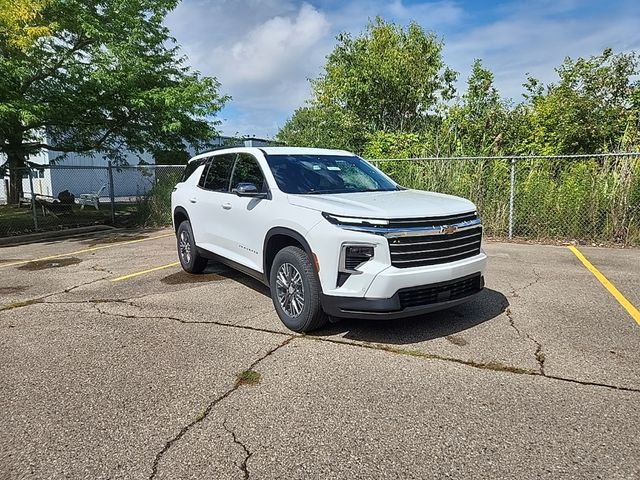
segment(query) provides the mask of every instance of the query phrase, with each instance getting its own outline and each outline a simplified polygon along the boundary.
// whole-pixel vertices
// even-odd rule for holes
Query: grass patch
[[[380,350],[397,354],[421,358],[426,359],[446,361],[465,365],[480,369],[528,375],[538,374],[530,370],[500,363],[495,361],[483,362],[478,362],[471,360],[464,360],[451,357],[446,357],[410,349],[396,347],[385,345],[373,345],[368,348]]]
[[[236,384],[240,386],[243,385],[255,385],[259,383],[261,378],[261,374],[253,370],[249,369],[250,370],[245,370],[237,374]]]
[[[38,298],[39,299],[33,299],[14,303],[0,307],[0,312],[10,310],[27,306],[36,304],[43,303],[42,299]]]
[[[37,231],[51,231],[100,224],[111,224],[111,207],[109,203],[101,203],[99,211],[90,206],[80,210],[80,205],[74,205],[69,213],[53,215],[49,212],[43,213],[41,208],[36,208],[36,213],[38,229],[34,227],[32,210],[28,207],[20,207],[13,205],[0,205],[0,237],[5,237],[33,233]],[[137,206],[131,203],[115,203],[115,209],[116,223],[120,223],[135,213]]]

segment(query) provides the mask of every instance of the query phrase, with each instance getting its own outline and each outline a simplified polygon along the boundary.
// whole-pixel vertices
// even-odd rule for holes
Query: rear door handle
[[[197,198],[195,197],[193,197],[188,200],[192,203],[197,203]]]
[[[232,207],[231,203],[224,203],[223,205],[222,203],[222,208],[226,210],[230,210]]]

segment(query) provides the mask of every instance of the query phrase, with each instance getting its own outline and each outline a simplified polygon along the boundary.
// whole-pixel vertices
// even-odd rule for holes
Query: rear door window
[[[204,170],[201,178],[199,184],[202,188],[213,191],[222,192],[228,192],[231,173],[236,156],[236,154],[226,154],[224,155],[218,155],[210,158],[208,162],[208,167]]]

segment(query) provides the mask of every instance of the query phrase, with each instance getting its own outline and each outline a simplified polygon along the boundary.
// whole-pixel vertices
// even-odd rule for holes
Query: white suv
[[[288,329],[303,332],[319,328],[331,318],[349,317],[368,318],[399,318],[447,308],[466,301],[483,289],[486,254],[481,250],[482,227],[473,202],[449,195],[405,189],[367,162],[348,151],[304,148],[270,147],[266,148],[229,148],[199,155],[190,160],[172,195],[172,212],[180,262],[188,273],[201,273],[210,258],[227,264],[258,279],[268,286],[278,315]]]

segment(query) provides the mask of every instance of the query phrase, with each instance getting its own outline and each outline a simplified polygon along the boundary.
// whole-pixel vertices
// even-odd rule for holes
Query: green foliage
[[[154,160],[157,165],[185,165],[188,161],[191,156],[189,153],[183,150],[162,150],[154,152]]]
[[[182,172],[177,170],[166,171],[158,168],[155,173],[156,183],[139,201],[136,213],[135,223],[144,226],[162,226],[172,224],[171,209],[171,194],[175,186],[181,178]]]
[[[313,97],[308,106],[297,110],[278,135],[278,140],[292,145],[311,146],[322,146],[329,145],[361,152],[368,136],[377,132],[417,132],[424,128],[433,113],[442,103],[452,97],[456,73],[444,66],[442,59],[442,43],[431,33],[427,33],[418,25],[412,22],[406,29],[377,17],[356,39],[347,34],[340,34],[337,38],[338,43],[327,59],[324,74],[312,81]]]
[[[49,32],[38,37],[30,48],[22,49],[13,47],[5,31],[0,32],[0,151],[7,154],[12,171],[22,165],[26,156],[44,148],[61,152],[101,152],[115,160],[123,160],[122,151],[126,148],[135,152],[173,150],[183,150],[187,142],[197,147],[213,137],[215,123],[210,120],[221,109],[227,98],[218,93],[219,85],[215,78],[202,77],[188,68],[163,23],[164,16],[177,5],[175,0],[81,0],[48,0],[37,14],[44,24],[56,25]],[[19,182],[12,183],[13,189],[21,187]]]
[[[462,156],[480,156],[511,155],[517,153],[519,149],[518,144],[525,120],[523,108],[512,108],[511,104],[501,98],[493,82],[493,74],[488,70],[483,68],[480,60],[476,60],[473,65],[471,74],[467,83],[467,89],[460,102],[453,104],[446,113],[441,130],[446,135],[441,135],[445,150],[449,155]]]
[[[52,23],[46,23],[43,18],[42,11],[50,0],[0,0],[0,39],[5,49],[11,49],[19,52],[23,52],[32,48],[39,38],[51,35],[57,26]]]
[[[640,246],[640,158],[614,158],[606,160],[586,159],[573,160],[559,159],[518,160],[516,169],[514,235],[541,240],[558,239],[614,242]],[[505,236],[508,232],[510,174],[510,161],[497,158],[489,160],[443,160],[439,159],[395,161],[387,160],[373,160],[375,164],[402,185],[411,188],[434,191],[467,197],[477,205],[482,217],[486,233],[491,236]]]
[[[378,130],[408,132],[419,130],[439,99],[450,100],[453,90],[452,83],[455,79],[456,74],[444,66],[441,53],[443,44],[431,33],[426,33],[417,23],[411,23],[406,29],[392,23],[387,23],[379,17],[368,25],[364,33],[354,39],[348,34],[338,35],[338,44],[328,57],[324,74],[312,82],[315,99],[320,106],[333,106],[342,108],[353,114],[363,125],[366,131],[371,132]]]
[[[624,53],[614,54],[611,49],[605,49],[602,54],[585,59],[581,58],[574,60],[567,58],[561,66],[556,69],[560,80],[543,88],[537,80],[529,78],[526,86],[529,103],[528,107],[531,126],[528,137],[524,140],[531,151],[542,154],[570,154],[618,151],[638,147],[638,93],[640,82],[634,79],[638,74],[638,56],[634,53]]]
[[[323,107],[316,105],[311,105],[296,110],[277,135],[276,140],[289,145],[328,148],[345,149],[355,151],[360,151],[365,140],[365,132],[359,125],[358,121],[350,112],[329,106]]]

